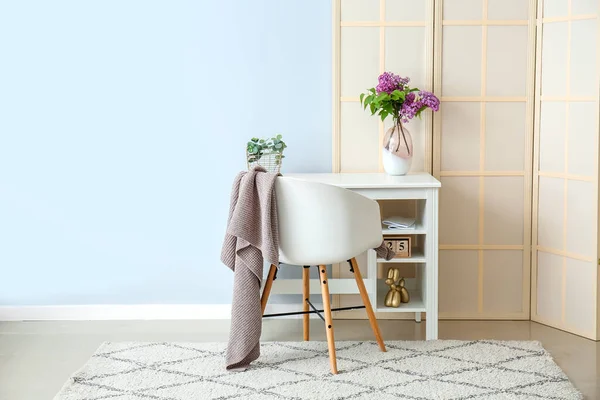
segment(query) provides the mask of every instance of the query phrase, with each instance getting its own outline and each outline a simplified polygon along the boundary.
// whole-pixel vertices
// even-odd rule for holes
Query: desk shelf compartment
[[[425,216],[425,210],[426,200],[422,199],[417,200],[378,200],[380,207],[382,221],[389,217],[398,216],[415,219],[415,223],[414,227],[405,229],[388,229],[382,222],[382,235],[423,235],[427,234],[427,230]]]
[[[377,300],[376,311],[384,313],[389,312],[426,312],[426,303],[419,287],[420,285],[415,278],[405,278],[407,289],[410,295],[410,301],[407,303],[401,303],[399,307],[386,307],[384,302],[390,287],[385,284],[385,279],[378,279],[377,284]]]
[[[395,264],[400,263],[404,264],[407,263],[418,263],[423,264],[427,262],[426,253],[426,235],[391,235],[383,239],[391,238],[390,239],[396,236],[409,237],[411,238],[411,257],[403,257],[393,258],[390,260],[386,260],[382,258],[376,259],[377,263]]]

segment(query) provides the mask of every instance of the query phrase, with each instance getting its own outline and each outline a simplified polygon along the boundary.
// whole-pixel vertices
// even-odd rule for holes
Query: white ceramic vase
[[[397,176],[405,175],[410,171],[413,155],[413,149],[412,138],[408,130],[399,123],[388,130],[384,136],[382,160],[385,172],[390,175]]]

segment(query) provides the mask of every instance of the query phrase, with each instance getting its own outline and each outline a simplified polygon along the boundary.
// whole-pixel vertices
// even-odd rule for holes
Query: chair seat
[[[342,251],[322,253],[321,254],[318,259],[313,258],[309,255],[304,254],[299,256],[289,257],[282,251],[280,251],[279,258],[280,263],[299,266],[310,265],[326,265],[344,262],[354,257],[358,254],[361,254],[366,251],[377,247],[381,245],[381,242],[378,237],[377,240],[358,248],[350,249],[350,251]]]

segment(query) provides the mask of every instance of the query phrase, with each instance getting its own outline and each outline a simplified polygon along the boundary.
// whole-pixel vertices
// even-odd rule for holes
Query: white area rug
[[[225,343],[104,343],[88,363],[68,381],[54,400],[147,400],[208,400],[219,399],[262,400],[351,399],[355,400],[432,399],[474,399],[497,400],[582,399],[581,395],[570,383],[564,374],[538,342],[464,341],[388,341],[386,353],[380,352],[375,342],[337,342],[339,375],[330,375],[326,342],[293,342],[261,343],[261,358],[246,372],[227,372],[224,368]]]

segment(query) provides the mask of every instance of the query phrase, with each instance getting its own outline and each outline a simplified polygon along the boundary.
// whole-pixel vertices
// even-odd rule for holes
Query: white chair
[[[277,212],[278,216],[281,263],[303,266],[303,279],[304,341],[309,339],[309,266],[316,265],[319,269],[328,347],[332,374],[337,373],[333,325],[331,311],[326,265],[347,261],[354,276],[372,328],[381,351],[386,351],[376,319],[355,257],[368,249],[376,248],[383,242],[379,206],[377,202],[361,195],[345,189],[330,185],[284,177],[279,177],[276,182]],[[277,270],[276,265],[271,265],[261,299],[263,315]]]

